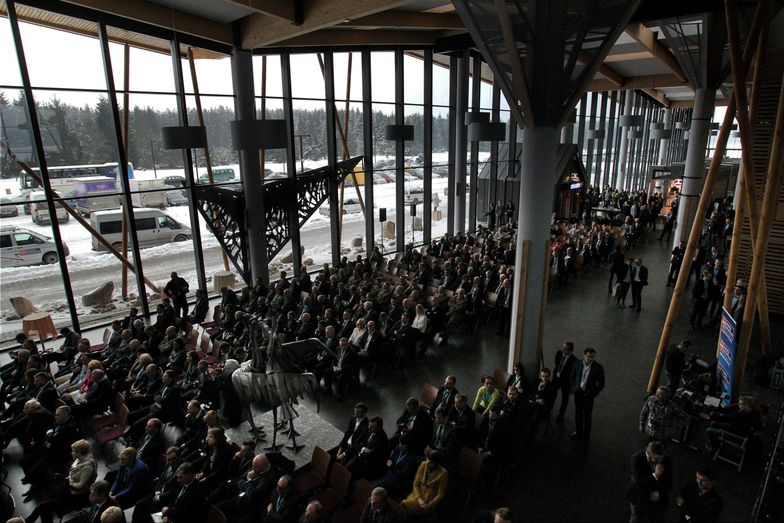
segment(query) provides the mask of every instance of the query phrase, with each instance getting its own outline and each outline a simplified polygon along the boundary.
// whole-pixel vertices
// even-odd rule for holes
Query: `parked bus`
[[[88,216],[92,213],[96,211],[118,208],[120,204],[119,195],[117,195],[116,182],[114,178],[103,176],[93,176],[91,177],[79,178],[74,180],[73,189],[73,200],[75,209],[84,216]]]
[[[106,176],[117,180],[118,170],[118,162],[101,164],[66,166],[49,166],[47,169],[51,186],[53,190],[58,192],[61,196],[65,196],[73,192],[74,179],[96,176]],[[22,171],[19,178],[20,182],[20,190],[22,193],[41,188],[33,177]],[[134,179],[134,172],[132,164],[128,163],[128,179]],[[40,177],[40,168],[33,168],[33,171]]]

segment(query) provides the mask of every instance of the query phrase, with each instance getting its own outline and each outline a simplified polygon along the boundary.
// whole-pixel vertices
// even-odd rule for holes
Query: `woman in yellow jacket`
[[[420,516],[432,513],[444,498],[447,488],[448,472],[441,464],[441,455],[437,452],[431,452],[426,460],[419,465],[413,484],[413,491],[402,503],[410,516]]]
[[[483,384],[477,392],[472,411],[486,416],[495,404],[501,401],[501,395],[497,388],[494,387],[492,376],[485,376],[483,379]]]

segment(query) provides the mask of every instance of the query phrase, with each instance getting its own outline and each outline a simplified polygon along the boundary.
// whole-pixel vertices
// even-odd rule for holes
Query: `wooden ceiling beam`
[[[588,86],[588,91],[605,91],[635,89],[651,89],[673,87],[690,87],[688,83],[680,80],[673,74],[660,74],[653,75],[630,77],[625,77],[623,85],[619,87],[615,82],[605,79],[593,79]]]
[[[658,39],[656,33],[642,24],[637,23],[628,25],[625,30],[627,34],[638,42],[656,58],[660,61],[676,75],[676,77],[685,82],[687,78],[680,64],[672,52],[663,44]]]
[[[605,64],[610,63],[628,61],[632,61],[650,58],[654,56],[647,50],[640,51],[612,54],[607,56],[604,61]]]
[[[645,88],[640,90],[656,100],[665,107],[671,107],[671,102],[664,93],[654,89]]]
[[[304,3],[304,20],[301,25],[295,26],[282,19],[259,13],[250,15],[241,21],[241,44],[243,49],[253,49],[277,45],[284,41],[310,33],[338,25],[347,21],[394,9],[409,3],[413,0],[310,0]]]
[[[598,67],[597,72],[612,82],[617,86],[620,87],[624,85],[627,79],[610,67],[603,63]]]
[[[296,24],[294,6],[294,2],[290,0],[228,0],[229,2],[252,9],[261,14],[271,16],[292,24]]]
[[[343,23],[338,27],[358,27],[385,28],[438,29],[449,30],[460,29],[465,30],[465,27],[460,18],[455,14],[442,14],[406,11],[393,10],[353,19]]]
[[[278,42],[274,46],[299,47],[330,46],[387,45],[423,45],[427,46],[434,45],[436,41],[441,35],[439,31],[391,30],[382,29],[372,30],[325,29],[309,33]]]
[[[69,3],[156,26],[199,37],[228,45],[233,45],[233,32],[230,24],[224,24],[186,13],[167,7],[143,0],[124,0],[120,2],[113,0],[65,0]]]

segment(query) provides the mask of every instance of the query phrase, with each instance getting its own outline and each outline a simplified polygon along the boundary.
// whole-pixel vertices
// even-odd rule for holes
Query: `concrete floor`
[[[474,508],[510,505],[519,521],[622,521],[629,518],[624,494],[629,481],[629,457],[645,444],[637,429],[639,412],[646,394],[645,388],[672,290],[665,285],[671,246],[654,241],[650,245],[638,247],[634,254],[642,257],[649,270],[650,285],[643,290],[643,311],[638,314],[629,309],[616,309],[614,298],[607,295],[607,269],[595,270],[569,282],[568,287],[550,292],[544,336],[545,363],[551,367],[553,354],[563,341],[574,341],[577,354],[589,345],[597,349],[597,360],[605,366],[607,386],[596,402],[591,448],[587,451],[576,450],[569,438],[574,425],[571,404],[565,420],[540,447],[526,449],[523,466],[504,476],[492,495],[486,499],[471,503],[468,512],[461,512],[462,501],[450,505],[449,521],[469,521]],[[331,397],[322,399],[320,416],[342,430],[356,400],[369,404],[371,416],[380,414],[391,427],[409,396],[419,397],[423,383],[440,384],[447,373],[457,375],[457,388],[473,397],[483,374],[506,365],[508,340],[494,334],[494,326],[488,326],[476,335],[453,338],[442,351],[444,358],[432,356],[398,369],[379,367],[374,380],[353,391],[341,402]],[[749,521],[760,478],[760,466],[750,466],[740,473],[724,463],[716,465],[719,471],[718,487],[726,502],[721,522]],[[714,354],[718,328],[690,331],[687,308],[681,312],[672,340],[688,337],[693,343],[692,352],[708,357]],[[669,450],[675,466],[675,489],[679,489],[688,481],[693,481],[695,469],[709,457],[673,443]],[[749,378],[747,387],[772,407],[768,418],[771,425],[777,420],[782,394],[754,386]],[[11,446],[7,462],[12,467],[9,480],[19,501],[22,489],[13,466],[18,461]],[[772,318],[773,339],[783,339],[784,323],[781,318]],[[678,519],[673,503],[667,521]],[[757,344],[753,344],[750,364],[756,360]],[[32,508],[24,506],[19,512],[27,515]]]

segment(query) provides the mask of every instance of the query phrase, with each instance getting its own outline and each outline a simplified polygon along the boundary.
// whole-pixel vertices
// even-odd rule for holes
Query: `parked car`
[[[408,189],[405,192],[404,198],[406,203],[420,202],[424,202],[424,188],[416,186],[413,186]]]
[[[11,198],[10,199],[11,202],[18,205],[22,205],[24,214],[29,216],[31,213],[31,209],[29,201],[31,197],[32,191],[27,191]]]
[[[213,183],[217,183],[224,182],[234,181],[235,177],[235,172],[233,168],[218,168],[212,170]],[[199,178],[199,183],[209,183],[209,173],[204,173]]]
[[[353,214],[361,212],[361,207],[358,198],[345,198],[343,203],[343,207],[342,214]],[[329,204],[323,204],[319,209],[319,213],[325,216],[330,216],[330,209]]]
[[[171,191],[167,191],[166,195],[168,206],[175,206],[188,205],[188,199],[184,191],[179,191],[173,190]]]
[[[164,185],[176,188],[184,188],[186,185],[186,179],[181,176],[167,176],[163,178],[163,183]]]
[[[376,184],[385,184],[390,182],[380,173],[374,173],[373,176],[373,183]]]
[[[9,199],[5,198],[0,198],[0,217],[9,217],[18,216],[19,212],[16,203]]]
[[[0,228],[0,256],[2,266],[9,267],[57,263],[58,257],[56,245],[51,238],[25,228],[10,226]],[[63,250],[66,257],[70,254],[67,244],[63,243]]]

